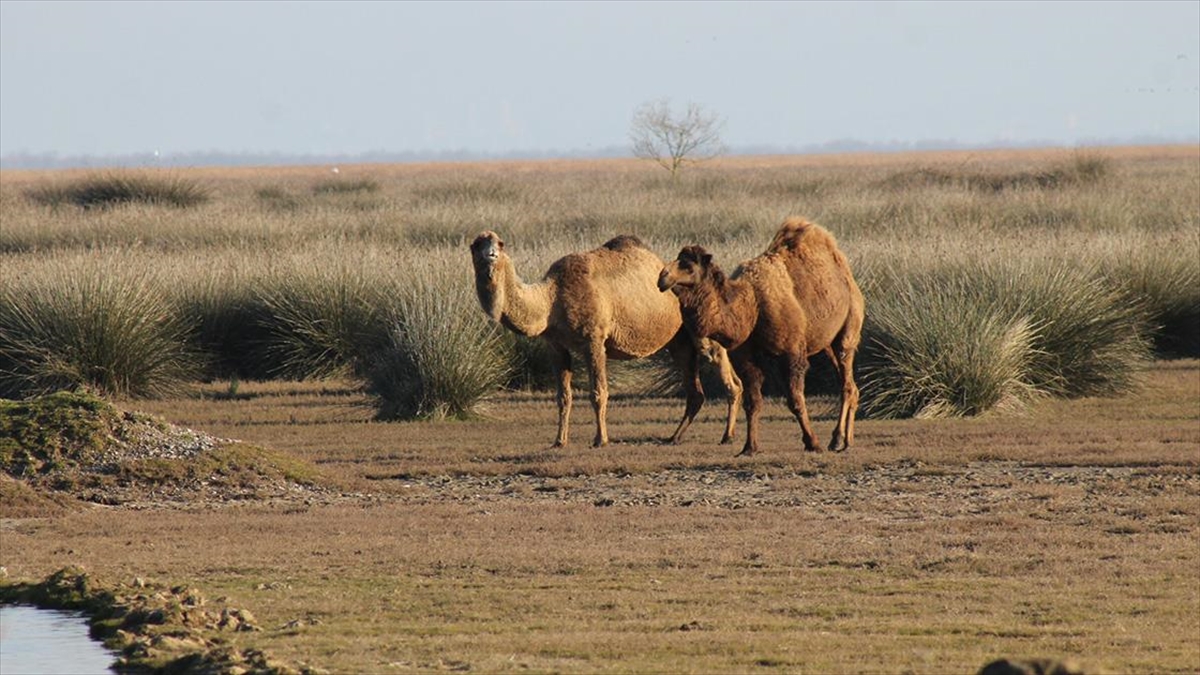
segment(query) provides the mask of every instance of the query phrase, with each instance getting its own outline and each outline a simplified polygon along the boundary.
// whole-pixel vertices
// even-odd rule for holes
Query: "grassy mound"
[[[211,436],[171,424],[147,415],[120,410],[97,396],[63,391],[26,401],[0,400],[0,471],[39,492],[69,493],[84,500],[108,504],[148,501],[194,501],[198,499],[228,500],[262,498],[318,484],[319,474],[308,464],[256,446]],[[29,491],[13,488],[0,493],[21,503]],[[0,500],[0,512],[20,511],[21,504]]]

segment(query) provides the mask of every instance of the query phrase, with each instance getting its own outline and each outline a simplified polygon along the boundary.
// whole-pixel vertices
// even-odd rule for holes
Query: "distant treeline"
[[[61,155],[57,153],[12,152],[0,154],[0,169],[108,168],[246,166],[298,166],[381,163],[451,162],[460,161],[616,158],[633,156],[627,146],[611,145],[602,147],[565,150],[518,150],[494,153],[463,149],[436,151],[373,151],[355,154],[347,153],[316,154],[273,152],[235,152],[213,151],[178,153],[158,153],[152,152],[106,155]],[[1042,140],[1015,142],[965,143],[949,139],[932,139],[914,142],[891,141],[871,142],[849,139],[838,139],[818,144],[798,145],[744,145],[730,147],[729,155],[781,155],[862,152],[890,152],[1109,146],[1136,145],[1163,145],[1200,143],[1200,135],[1183,138],[1142,136],[1123,139],[1087,139],[1071,145]]]

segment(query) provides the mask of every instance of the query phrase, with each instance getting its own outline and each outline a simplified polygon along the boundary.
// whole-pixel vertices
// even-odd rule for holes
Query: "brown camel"
[[[655,280],[664,263],[637,238],[629,235],[617,236],[595,250],[569,254],[553,263],[540,282],[527,285],[520,279],[499,235],[485,230],[471,244],[477,294],[484,311],[496,322],[523,336],[542,336],[556,353],[558,420],[557,448],[567,444],[572,398],[572,349],[586,356],[591,382],[591,399],[597,423],[593,446],[607,445],[607,359],[633,359],[645,357],[667,348],[683,374],[687,401],[684,415],[669,442],[678,443],[705,400],[699,376],[699,358],[701,354],[717,363],[729,395],[728,415],[723,444],[732,441],[741,386],[722,346],[695,341],[683,327],[678,300],[655,291]]]
[[[846,259],[828,230],[795,216],[784,221],[765,253],[741,264],[728,278],[701,246],[684,246],[677,259],[663,268],[657,281],[660,291],[672,290],[679,298],[685,323],[695,336],[712,339],[726,348],[746,387],[747,436],[741,455],[752,455],[757,449],[764,369],[771,357],[783,357],[788,383],[788,405],[800,424],[806,450],[818,451],[822,448],[811,427],[804,397],[804,378],[810,356],[823,351],[830,356],[842,379],[841,410],[831,443],[832,450],[843,450],[851,446],[859,394],[853,376],[853,364],[864,319],[864,301]]]

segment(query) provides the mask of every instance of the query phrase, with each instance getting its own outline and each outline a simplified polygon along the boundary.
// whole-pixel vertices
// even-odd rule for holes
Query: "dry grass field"
[[[862,421],[859,447],[846,454],[804,454],[786,408],[776,401],[764,420],[764,452],[748,461],[716,443],[722,427],[719,406],[707,406],[688,443],[659,446],[682,402],[673,399],[619,400],[611,413],[612,447],[547,450],[554,429],[550,399],[516,393],[494,402],[488,420],[377,424],[358,393],[335,382],[246,384],[233,400],[211,386],[195,397],[138,404],[140,408],[214,434],[259,442],[315,463],[336,492],[228,503],[209,501],[77,509],[54,517],[3,520],[3,564],[13,578],[37,579],[71,563],[101,578],[121,580],[139,576],[193,586],[252,610],[264,631],[237,635],[236,643],[336,673],[475,672],[639,672],[970,673],[997,656],[1073,657],[1092,672],[1195,673],[1200,649],[1200,362],[1182,361],[1155,365],[1138,393],[1120,398],[1052,402],[1024,419]],[[829,425],[832,401],[823,401],[820,426]]]
[[[1045,167],[1064,160],[1063,150],[723,159],[686,174],[674,188],[655,170],[632,160],[339,167],[351,190],[330,192],[328,167],[187,170],[212,199],[182,210],[136,204],[104,209],[31,205],[29,191],[68,182],[89,172],[0,172],[0,288],[47,289],[73,275],[161,290],[167,306],[197,307],[205,335],[235,339],[191,379],[148,398],[117,398],[117,405],[212,435],[258,445],[317,471],[315,486],[246,485],[236,494],[201,481],[182,490],[143,488],[112,506],[35,493],[0,474],[0,585],[37,581],[70,564],[114,585],[138,578],[194,588],[252,612],[261,630],[221,634],[223,644],[264,651],[292,667],[332,673],[505,672],[624,673],[971,673],[999,657],[1072,658],[1088,673],[1194,673],[1200,670],[1200,366],[1185,328],[1195,317],[1200,226],[1200,148],[1106,148],[1107,174],[1100,182],[1047,186]],[[897,278],[955,279],[965,269],[1037,279],[1040,269],[1094,269],[1088,288],[1118,271],[1163,290],[1162,317],[1183,316],[1172,357],[1151,360],[1143,342],[1101,359],[1129,359],[1114,382],[1088,392],[1047,390],[975,417],[860,419],[852,451],[803,453],[797,426],[780,399],[768,399],[759,455],[735,458],[740,442],[719,446],[724,417],[722,393],[710,387],[708,402],[681,445],[663,445],[682,412],[683,399],[647,394],[633,371],[617,372],[608,418],[611,446],[588,448],[592,415],[585,393],[577,393],[571,446],[551,449],[556,420],[553,393],[531,380],[481,397],[470,418],[378,422],[376,402],[346,362],[308,362],[322,377],[256,377],[258,333],[239,331],[247,299],[322,281],[360,305],[417,279],[427,288],[463,290],[443,304],[444,315],[481,314],[471,294],[467,243],[480,229],[500,229],[528,281],[564,252],[597,245],[619,230],[635,232],[666,258],[682,243],[704,243],[728,266],[761,250],[783,215],[805,214],[835,231],[865,287],[868,317],[912,309],[887,293]],[[823,440],[834,426],[835,399],[816,394],[809,404]]]

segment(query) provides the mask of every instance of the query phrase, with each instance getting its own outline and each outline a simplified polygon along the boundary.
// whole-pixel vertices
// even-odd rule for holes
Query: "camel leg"
[[[743,384],[734,370],[727,351],[712,342],[707,353],[709,357],[718,367],[721,379],[727,391],[727,423],[721,444],[730,444],[735,436],[737,410],[740,406],[743,394]]]
[[[558,421],[558,435],[553,447],[565,447],[568,442],[569,421],[572,407],[572,358],[568,349],[561,347],[555,347],[556,357],[555,365],[558,372],[558,385],[556,395],[559,416]]]
[[[837,425],[834,431],[830,446],[832,451],[843,451],[849,449],[853,441],[854,420],[859,401],[859,390],[853,378],[853,371],[854,351],[844,355],[841,363],[842,379],[841,408]]]
[[[678,444],[686,430],[690,425],[705,401],[705,397],[699,375],[699,354],[695,344],[690,337],[683,330],[668,345],[668,349],[683,378],[683,385],[686,395],[686,405],[684,415],[669,442],[673,444]]]
[[[844,350],[838,363],[838,369],[842,377],[841,407],[838,422],[831,440],[830,449],[834,451],[843,451],[849,449],[853,442],[855,416],[859,403],[859,390],[854,380],[853,373],[853,367],[855,356],[855,349]]]
[[[591,399],[596,421],[596,432],[592,446],[599,447],[607,445],[609,441],[607,431],[606,419],[607,415],[608,393],[606,365],[606,351],[602,340],[593,339],[589,352],[589,368],[591,383]]]
[[[739,456],[750,456],[757,452],[758,444],[759,417],[761,412],[763,397],[762,391],[764,375],[761,365],[748,354],[742,353],[734,356],[736,365],[741,377],[744,388],[743,395],[743,404],[746,414],[746,440]]]
[[[788,404],[790,409],[800,425],[804,444],[806,451],[818,452],[823,450],[813,430],[807,409],[804,391],[804,381],[808,363],[802,350],[794,354],[789,355],[787,364],[789,384],[788,395]]]
[[[835,347],[838,357],[836,361],[842,381],[841,406],[838,422],[834,432],[830,448],[835,451],[842,451],[850,448],[854,440],[854,428],[856,412],[859,405],[859,390],[854,379],[854,361],[860,342],[864,317],[861,305],[852,308],[845,325],[831,347]]]

